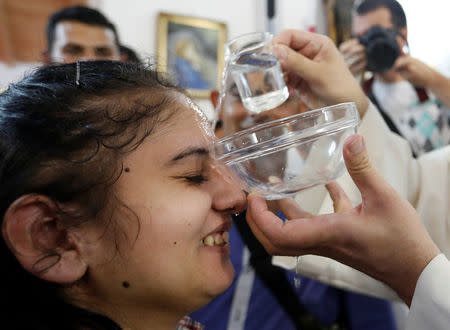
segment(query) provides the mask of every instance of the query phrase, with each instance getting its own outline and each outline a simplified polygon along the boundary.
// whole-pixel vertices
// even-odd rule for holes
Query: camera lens
[[[394,47],[389,43],[384,42],[384,40],[380,40],[377,42],[375,42],[369,45],[367,49],[368,69],[375,72],[382,72],[390,69],[394,64],[399,55],[398,47]]]
[[[368,64],[367,66],[368,70],[376,72],[382,72],[390,69],[394,64],[400,53],[396,38],[396,34],[394,31],[385,29],[380,26],[372,26],[360,40],[360,43],[366,47],[366,53]]]

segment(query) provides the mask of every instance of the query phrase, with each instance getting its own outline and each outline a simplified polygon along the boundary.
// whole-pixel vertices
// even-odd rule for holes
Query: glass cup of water
[[[267,32],[257,32],[243,35],[226,43],[226,58],[229,60],[228,69],[236,85],[243,104],[248,111],[255,114],[275,108],[284,102],[289,96],[289,92],[284,80],[280,64],[277,58],[273,53],[272,41],[273,35]]]

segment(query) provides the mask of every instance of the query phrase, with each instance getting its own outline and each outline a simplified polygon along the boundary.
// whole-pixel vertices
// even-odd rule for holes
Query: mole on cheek
[[[122,281],[122,286],[125,288],[129,288],[130,287],[130,283],[126,281],[124,281],[123,283]]]
[[[177,245],[177,242],[175,241],[174,240],[173,245]]]
[[[127,167],[123,170],[126,172],[130,172],[130,168]]]

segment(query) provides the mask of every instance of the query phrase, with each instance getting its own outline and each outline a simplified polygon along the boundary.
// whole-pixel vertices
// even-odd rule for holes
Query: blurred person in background
[[[449,125],[450,109],[450,80],[424,63],[410,56],[407,39],[408,35],[406,17],[402,7],[396,0],[364,0],[356,2],[352,23],[352,30],[354,38],[340,44],[340,50],[349,68],[354,75],[361,75],[365,70],[373,72],[373,77],[363,83],[363,87],[372,102],[376,105],[390,129],[408,140],[416,156],[448,144],[450,140],[450,129]]]
[[[69,63],[77,61],[96,60],[121,60],[119,37],[116,28],[103,14],[96,10],[91,8],[80,6],[72,6],[60,10],[50,16],[47,26],[47,48],[43,54],[43,61],[45,64],[58,63]]]

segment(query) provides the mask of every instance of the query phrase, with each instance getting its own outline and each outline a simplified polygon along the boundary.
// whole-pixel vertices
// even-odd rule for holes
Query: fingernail
[[[286,50],[285,46],[277,45],[275,45],[273,49],[273,50],[275,54],[278,58],[280,61],[285,59],[287,56],[287,48]]]
[[[362,137],[358,135],[355,135],[353,139],[348,146],[348,151],[349,149],[350,154],[354,155],[360,153],[363,149],[363,144]]]

